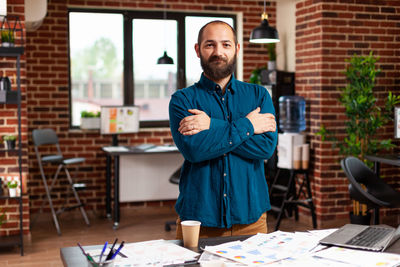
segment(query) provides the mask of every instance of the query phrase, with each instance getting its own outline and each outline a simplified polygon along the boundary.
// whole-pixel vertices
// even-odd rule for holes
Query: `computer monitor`
[[[139,132],[139,106],[101,106],[101,117],[100,134],[111,134],[116,139],[116,134],[135,133]],[[114,143],[117,140],[113,140],[113,145],[118,145]]]

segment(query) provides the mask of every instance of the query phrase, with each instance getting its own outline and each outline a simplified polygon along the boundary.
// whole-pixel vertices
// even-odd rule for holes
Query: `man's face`
[[[239,49],[239,45],[235,45],[234,37],[231,29],[227,25],[216,23],[207,26],[204,30],[200,46],[197,43],[195,47],[198,56],[201,61],[201,65],[206,76],[214,81],[218,81],[231,75],[234,71],[236,67],[236,59]]]

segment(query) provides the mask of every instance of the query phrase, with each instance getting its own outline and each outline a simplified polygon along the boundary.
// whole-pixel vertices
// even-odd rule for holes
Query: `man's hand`
[[[267,132],[275,132],[276,130],[276,122],[275,117],[273,114],[269,113],[262,114],[260,113],[260,109],[258,106],[258,108],[249,113],[249,114],[245,117],[249,119],[253,126],[254,130],[254,134],[261,134]]]
[[[200,110],[196,109],[189,109],[188,111],[194,115],[183,118],[180,122],[180,126],[177,130],[183,135],[193,135],[198,133],[201,131],[209,129],[210,125],[210,117],[204,112]]]

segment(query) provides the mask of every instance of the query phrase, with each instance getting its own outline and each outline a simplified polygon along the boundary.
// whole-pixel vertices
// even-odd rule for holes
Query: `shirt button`
[[[229,115],[228,114],[227,119],[229,119]]]
[[[222,98],[222,102],[223,101],[226,99]]]
[[[229,144],[232,145],[232,141],[230,141]]]
[[[228,196],[226,195],[228,194],[224,194],[224,197]]]
[[[248,133],[250,132],[245,133],[247,134],[247,136],[251,135]]]
[[[228,176],[226,175],[228,174],[224,173],[224,177]]]

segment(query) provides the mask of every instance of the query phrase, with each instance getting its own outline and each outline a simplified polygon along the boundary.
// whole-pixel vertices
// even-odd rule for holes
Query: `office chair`
[[[341,166],[345,173],[350,183],[349,188],[350,197],[362,204],[366,204],[369,209],[374,209],[373,216],[374,220],[374,224],[379,224],[379,207],[387,207],[391,208],[396,207],[400,207],[400,192],[395,190],[382,179],[377,176],[375,172],[374,172],[360,160],[357,158],[351,156],[341,160]],[[363,189],[363,184],[366,189]]]
[[[180,166],[170,177],[169,179],[170,183],[178,185],[180,180],[181,168]],[[176,225],[176,221],[167,221],[165,224],[165,231],[171,231],[171,226]]]
[[[62,154],[59,144],[58,138],[54,130],[50,129],[37,129],[32,132],[35,152],[38,162],[41,175],[44,185],[47,198],[43,200],[38,215],[42,212],[43,207],[48,200],[54,223],[58,234],[61,235],[60,227],[58,222],[57,215],[61,213],[75,208],[79,208],[87,225],[91,225],[84,209],[84,205],[80,200],[77,191],[86,189],[86,185],[81,183],[74,183],[67,166],[74,164],[83,163],[86,159],[81,157],[65,159]],[[56,182],[61,169],[64,169],[69,185],[67,189],[67,195],[63,204],[59,210],[55,211],[51,197],[52,189]],[[49,188],[48,186],[47,179],[43,167],[44,163],[59,164]],[[56,149],[56,153],[49,155],[42,156],[38,148],[46,146],[50,149]],[[70,195],[70,191],[71,189],[75,198],[77,205],[66,207],[67,202]]]

